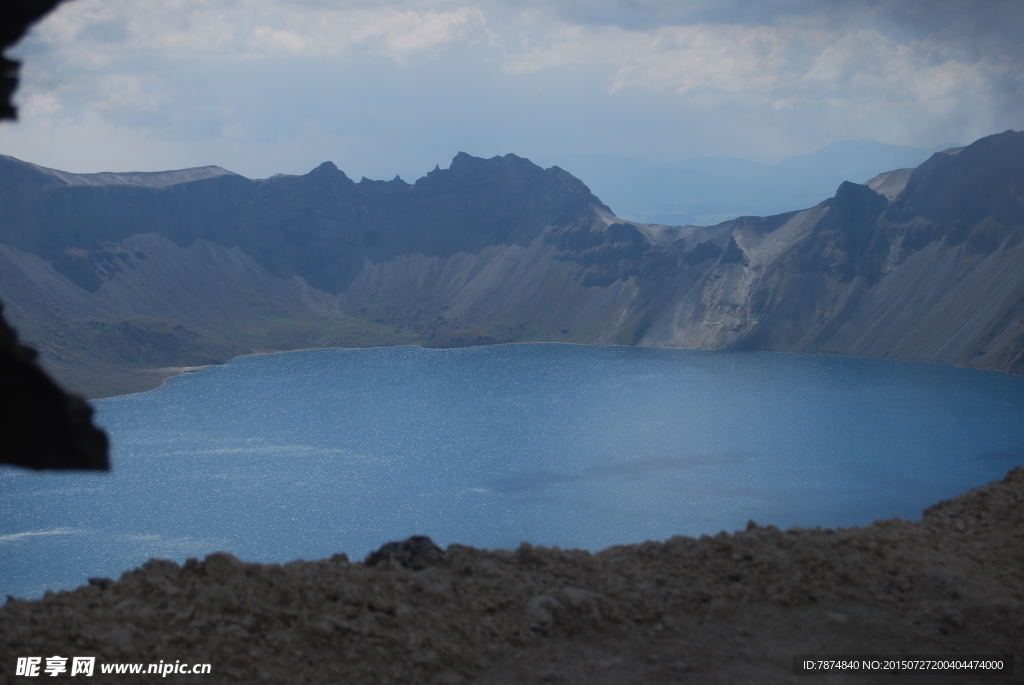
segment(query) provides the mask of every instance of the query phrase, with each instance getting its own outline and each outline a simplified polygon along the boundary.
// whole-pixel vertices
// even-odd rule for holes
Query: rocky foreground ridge
[[[512,154],[485,160],[462,154],[415,182],[352,180],[328,162],[305,175],[250,180],[216,167],[154,173],[70,174],[0,156],[0,299],[25,340],[41,349],[43,362],[69,387],[93,397],[151,388],[178,368],[219,362],[256,350],[403,344],[446,346],[535,341],[851,354],[1024,372],[1024,133],[1009,131],[934,156],[915,169],[885,173],[865,184],[843,183],[832,198],[808,209],[770,217],[743,217],[711,227],[649,225],[619,219],[584,184],[556,166],[546,170]]]
[[[1019,670],[1024,638],[1024,468],[1017,468],[1000,480],[929,508],[920,521],[887,520],[863,528],[781,530],[749,524],[746,531],[610,548],[598,553],[522,546],[514,551],[486,551],[454,545],[442,552],[423,537],[390,544],[356,564],[339,555],[326,560],[262,566],[219,553],[183,564],[155,560],[115,581],[97,579],[73,592],[50,593],[38,602],[9,599],[0,614],[0,681],[13,682],[14,655],[96,656],[98,663],[160,661],[212,664],[210,676],[167,676],[176,682],[377,683],[883,683],[894,682],[971,683],[1019,682],[1019,676],[996,677],[983,673],[908,675],[793,675],[794,654],[964,655],[969,654],[1015,654]],[[168,682],[157,677],[133,676],[133,682]]]

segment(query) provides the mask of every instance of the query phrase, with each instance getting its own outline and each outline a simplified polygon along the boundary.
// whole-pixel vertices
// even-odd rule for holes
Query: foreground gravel
[[[114,581],[102,581],[35,601],[9,600],[0,610],[0,682],[40,682],[14,674],[18,656],[57,656],[96,656],[95,676],[42,675],[46,682],[81,682],[462,683],[979,683],[1024,682],[1024,468],[1016,468],[1003,479],[927,509],[920,521],[887,520],[862,528],[781,530],[751,524],[742,532],[610,548],[597,554],[524,545],[514,551],[485,551],[454,545],[442,552],[423,537],[388,545],[359,564],[338,555],[326,560],[275,565],[246,564],[223,552],[182,565],[156,559]],[[799,654],[1017,654],[1016,677],[979,672],[908,674],[859,673],[793,674],[793,656]],[[210,675],[102,675],[100,666],[116,662],[160,662],[210,663]]]

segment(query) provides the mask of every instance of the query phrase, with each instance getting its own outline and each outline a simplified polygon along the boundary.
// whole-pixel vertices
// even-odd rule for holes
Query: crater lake
[[[388,348],[319,350],[245,357],[173,379],[153,392],[94,401],[98,421],[111,436],[113,469],[108,475],[0,470],[0,592],[20,597],[38,597],[47,589],[71,589],[94,577],[115,577],[153,557],[182,561],[222,550],[254,563],[323,558],[339,552],[357,560],[386,542],[424,533],[442,546],[457,543],[488,548],[514,548],[521,543],[598,550],[606,546],[743,529],[749,519],[762,525],[848,527],[892,517],[917,518],[931,504],[992,480],[1024,461],[1024,378],[954,367],[848,357],[544,344],[520,344],[458,349]]]

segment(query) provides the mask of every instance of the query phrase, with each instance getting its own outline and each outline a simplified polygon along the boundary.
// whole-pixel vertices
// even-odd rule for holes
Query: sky
[[[10,54],[23,61],[18,123],[0,124],[0,153],[73,172],[160,170],[215,164],[252,178],[307,172],[328,159],[353,177],[416,179],[461,151],[484,157],[511,153],[535,159],[572,155],[623,155],[662,163],[718,155],[772,162],[846,139],[929,147],[1024,127],[1024,4],[1016,0],[546,0],[393,0],[70,0],[41,22]]]

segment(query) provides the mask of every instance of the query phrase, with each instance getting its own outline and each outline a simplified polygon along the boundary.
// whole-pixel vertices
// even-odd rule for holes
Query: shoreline
[[[1023,377],[1007,371],[966,366],[961,364],[948,364],[939,362],[859,356],[839,353],[793,352],[770,350],[734,350],[720,349],[625,345],[614,343],[604,344],[552,341],[517,341],[511,342],[445,347],[431,347],[420,344],[405,344],[350,347],[342,346],[318,347],[308,347],[285,350],[269,350],[261,349],[234,356],[221,363],[195,366],[147,368],[128,368],[123,370],[141,375],[149,373],[164,374],[158,385],[147,389],[108,395],[98,398],[87,398],[89,402],[149,392],[162,388],[171,378],[226,364],[236,359],[245,357],[327,350],[351,350],[414,347],[431,350],[445,350],[520,345],[560,345],[590,347],[615,347],[660,350],[673,350],[699,352],[738,353],[761,353],[795,355],[811,357],[836,357],[944,367],[983,372],[990,372],[1013,377]]]
[[[442,550],[423,537],[385,545],[359,563],[338,554],[324,560],[252,565],[223,552],[182,564],[154,559],[116,580],[94,579],[73,591],[51,592],[39,600],[9,599],[0,609],[0,646],[11,655],[96,656],[98,676],[101,664],[163,661],[211,664],[211,673],[185,683],[308,682],[464,684],[571,683],[794,683],[793,655],[868,654],[896,657],[919,654],[962,658],[966,655],[1019,655],[1024,639],[1024,547],[1024,467],[1016,467],[1003,478],[928,507],[917,521],[890,519],[855,528],[783,530],[750,522],[744,531],[612,547],[596,553],[521,545],[514,551],[487,551],[453,544]],[[1015,677],[987,672],[974,679],[956,671],[929,673],[929,683],[1016,683]],[[829,683],[897,683],[901,674],[833,674]],[[0,680],[13,679],[14,659],[0,661]],[[140,681],[161,682],[159,674]]]
[[[162,367],[150,369],[145,368],[123,369],[138,378],[153,375],[159,377],[159,382],[152,387],[146,389],[107,395],[100,397],[87,397],[87,402],[92,402],[152,392],[161,388],[172,378],[193,373],[211,367],[218,366],[218,364],[206,364],[208,365],[173,367]]]

